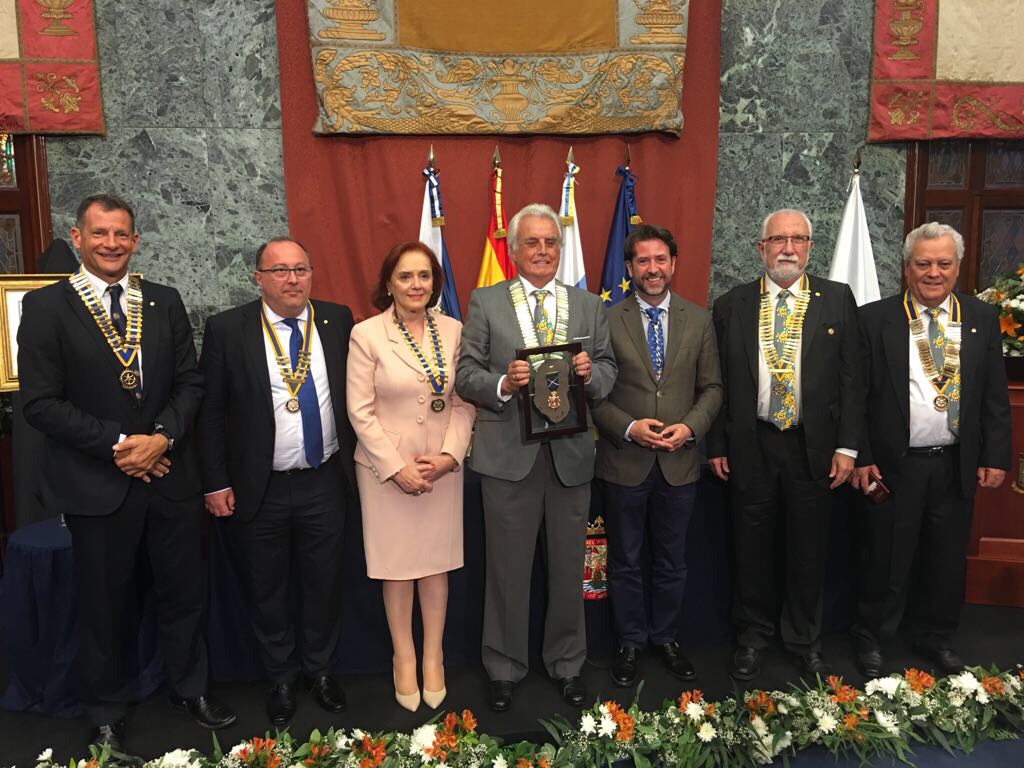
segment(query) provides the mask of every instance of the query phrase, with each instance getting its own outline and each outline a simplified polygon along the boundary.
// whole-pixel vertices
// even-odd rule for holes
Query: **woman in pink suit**
[[[383,595],[393,646],[393,670],[396,700],[409,710],[416,710],[420,700],[412,626],[413,589],[418,589],[423,628],[423,701],[435,709],[445,697],[442,641],[448,590],[447,572],[463,566],[462,504],[464,483],[457,472],[468,448],[476,409],[454,394],[454,375],[460,349],[462,324],[427,308],[435,305],[443,286],[443,273],[435,255],[425,243],[410,241],[393,247],[382,264],[374,304],[383,312],[356,325],[351,336],[347,373],[347,407],[358,441],[355,456],[357,481],[361,498],[365,553],[369,578],[383,579]]]

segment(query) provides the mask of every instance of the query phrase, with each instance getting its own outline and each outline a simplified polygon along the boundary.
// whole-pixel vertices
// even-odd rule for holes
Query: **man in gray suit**
[[[513,216],[508,229],[509,247],[520,277],[472,292],[456,377],[456,391],[480,407],[469,464],[482,478],[487,562],[482,657],[491,682],[490,705],[497,712],[510,708],[513,684],[527,674],[530,581],[538,532],[543,532],[547,564],[548,598],[543,650],[544,665],[569,705],[581,706],[586,696],[579,672],[587,656],[582,591],[585,538],[594,465],[594,439],[589,431],[541,441],[522,440],[517,393],[530,382],[530,363],[516,359],[516,349],[579,341],[584,349],[572,358],[573,371],[584,383],[584,393],[592,400],[608,396],[615,378],[616,367],[609,339],[605,312],[598,297],[555,281],[562,239],[558,217],[549,206],[534,203]]]
[[[694,443],[708,431],[721,406],[723,394],[717,346],[710,313],[669,290],[677,259],[677,245],[669,230],[645,224],[631,232],[624,243],[626,264],[635,292],[607,312],[611,339],[619,373],[609,397],[594,405],[592,413],[600,433],[595,471],[603,486],[608,537],[608,584],[618,649],[610,670],[613,683],[625,687],[634,685],[637,675],[637,653],[649,643],[657,650],[670,673],[681,680],[694,680],[696,672],[677,644],[687,572],[685,557],[686,534],[694,503],[701,462]],[[641,563],[648,529],[651,549],[651,614],[648,620]]]

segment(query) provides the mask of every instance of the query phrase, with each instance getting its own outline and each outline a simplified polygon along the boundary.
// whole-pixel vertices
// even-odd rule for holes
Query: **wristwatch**
[[[152,434],[164,436],[167,441],[167,452],[173,450],[175,439],[161,424],[158,423],[154,425],[154,430]]]

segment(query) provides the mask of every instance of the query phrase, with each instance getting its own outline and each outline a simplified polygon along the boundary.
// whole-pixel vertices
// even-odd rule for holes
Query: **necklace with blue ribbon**
[[[123,339],[113,325],[110,316],[104,308],[101,299],[96,293],[83,269],[70,277],[70,283],[81,299],[123,368],[119,376],[119,381],[122,388],[129,391],[134,390],[138,384],[138,372],[132,365],[136,358],[141,344],[142,324],[142,303],[141,278],[137,275],[130,275],[125,295],[127,305],[125,335]]]
[[[284,349],[272,324],[266,314],[266,307],[261,302],[261,317],[263,329],[271,344],[282,379],[290,396],[284,406],[289,413],[298,413],[300,409],[298,393],[308,377],[311,363],[311,345],[314,323],[314,309],[312,303],[307,303],[308,311],[308,318],[303,339],[296,366],[292,368],[290,356]]]
[[[448,378],[442,345],[435,321],[429,311],[425,316],[427,330],[433,350],[434,364],[430,364],[425,355],[396,311],[393,318],[408,346],[419,362],[429,382],[434,396],[431,402],[431,409],[435,412],[440,412],[444,410],[445,406],[444,394]]]

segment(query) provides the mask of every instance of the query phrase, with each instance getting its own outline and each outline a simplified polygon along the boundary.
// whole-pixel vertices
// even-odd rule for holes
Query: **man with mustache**
[[[608,534],[608,585],[618,649],[610,670],[612,681],[623,687],[633,686],[637,678],[638,652],[649,644],[657,650],[669,673],[681,680],[693,680],[697,673],[677,645],[687,572],[685,557],[686,534],[695,499],[696,482],[700,474],[700,457],[694,443],[706,435],[721,405],[723,393],[717,347],[710,313],[669,290],[679,251],[670,231],[644,223],[632,231],[625,241],[624,256],[635,293],[608,310],[609,332],[619,371],[610,395],[591,408],[600,433],[595,470],[606,496],[605,515]],[[648,619],[641,562],[649,538],[651,550],[651,607]]]
[[[731,674],[739,680],[751,680],[759,671],[761,653],[774,635],[777,616],[783,645],[799,659],[802,673],[810,678],[829,674],[820,646],[827,533],[833,492],[852,474],[863,421],[863,386],[855,299],[849,286],[804,274],[813,240],[811,223],[803,212],[784,208],[764,218],[756,244],[766,272],[757,280],[734,288],[716,301],[713,310],[727,399],[707,441],[712,471],[730,486],[736,566],[733,612],[738,637]],[[780,514],[784,520],[785,541],[784,594],[779,618],[775,582],[775,537]]]
[[[902,252],[907,291],[861,307],[860,316],[866,355],[869,409],[852,484],[866,493],[881,479],[892,495],[878,504],[865,503],[862,515],[868,533],[864,542],[859,616],[853,627],[858,667],[869,678],[881,676],[884,644],[895,635],[906,608],[913,561],[920,560],[922,595],[915,602],[914,647],[944,675],[958,673],[964,666],[952,643],[964,594],[965,560],[976,487],[996,488],[1003,482],[1011,457],[1011,420],[997,308],[955,291],[964,249],[963,237],[952,227],[932,221],[908,233]]]

